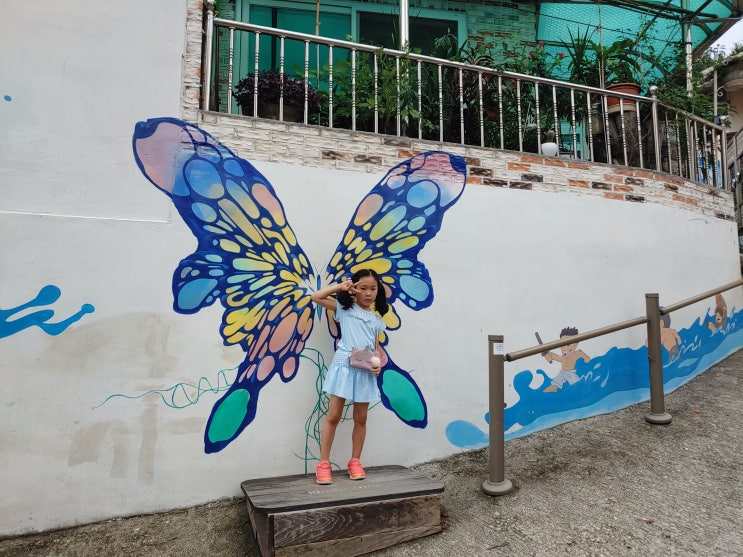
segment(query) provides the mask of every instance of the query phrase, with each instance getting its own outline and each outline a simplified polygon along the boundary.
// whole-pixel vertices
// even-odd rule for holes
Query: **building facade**
[[[732,193],[666,174],[575,160],[219,113],[202,107],[204,9],[198,0],[132,1],[124,11],[86,0],[75,8],[38,1],[16,3],[6,13],[6,47],[0,54],[7,75],[0,105],[1,246],[0,355],[6,386],[1,395],[5,415],[0,431],[5,486],[0,535],[13,535],[192,505],[239,495],[241,480],[311,471],[318,454],[317,432],[323,416],[322,382],[339,330],[308,302],[309,293],[357,268],[376,268],[389,290],[392,306],[383,343],[391,361],[380,379],[381,402],[371,409],[364,464],[413,464],[487,444],[487,334],[504,334],[509,352],[645,314],[645,293],[657,292],[668,305],[740,278]],[[648,400],[646,329],[638,327],[581,343],[577,353],[557,351],[509,364],[506,371],[507,438]],[[732,291],[673,313],[665,327],[677,333],[663,346],[667,390],[675,389],[743,345],[740,320],[741,293]],[[337,434],[332,460],[344,463],[350,448],[350,422],[342,423]],[[456,2],[447,2],[445,20],[457,19]],[[469,34],[480,26],[468,16],[463,24]]]

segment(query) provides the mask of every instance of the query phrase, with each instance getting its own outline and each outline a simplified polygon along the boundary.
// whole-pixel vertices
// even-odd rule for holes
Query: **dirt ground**
[[[666,410],[674,417],[671,425],[653,426],[643,420],[650,403],[636,405],[612,414],[572,422],[506,443],[506,477],[514,483],[514,493],[499,497],[486,496],[480,489],[489,469],[487,448],[411,467],[446,486],[442,498],[443,532],[372,553],[376,557],[438,556],[454,557],[491,556],[743,556],[743,433],[743,389],[740,379],[743,368],[743,351],[738,352],[666,397]],[[114,520],[64,530],[0,540],[0,555],[4,557],[259,556],[243,499],[235,499],[168,513]]]

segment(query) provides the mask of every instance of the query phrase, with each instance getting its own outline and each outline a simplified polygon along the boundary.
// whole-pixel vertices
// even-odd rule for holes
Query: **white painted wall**
[[[316,401],[316,368],[306,363],[288,385],[276,379],[262,391],[256,420],[224,452],[203,454],[203,428],[216,396],[208,393],[194,406],[173,410],[152,395],[134,400],[115,398],[99,406],[111,394],[137,395],[205,377],[215,380],[218,371],[236,366],[244,357],[239,348],[222,346],[218,331],[222,309],[215,306],[190,317],[172,311],[171,277],[178,262],[195,248],[195,239],[165,197],[138,172],[130,147],[134,123],[152,116],[178,115],[185,14],[185,1],[129,2],[126,9],[82,0],[71,10],[69,3],[32,0],[5,8],[0,58],[6,79],[0,85],[0,309],[7,310],[32,299],[43,285],[54,284],[62,290],[52,323],[90,303],[96,309],[60,335],[53,337],[34,327],[0,339],[1,408],[0,455],[3,501],[0,511],[0,535],[8,535],[196,504],[240,494],[239,483],[248,478],[304,472],[305,422]],[[371,412],[364,464],[412,464],[458,451],[443,436],[446,425],[457,418],[480,422],[487,407],[487,334],[504,333],[508,351],[533,345],[535,328],[555,333],[569,322],[584,331],[644,314],[644,292],[661,292],[661,303],[671,303],[739,278],[735,223],[663,206],[473,186],[446,215],[441,233],[420,254],[433,278],[436,297],[433,307],[418,313],[402,308],[403,330],[392,334],[388,350],[396,362],[413,373],[426,397],[430,415],[427,430],[411,430],[380,406]],[[300,242],[317,268],[323,268],[359,200],[382,176],[260,162],[255,164],[274,184]],[[591,342],[594,354],[613,346],[641,346],[645,331],[635,329]],[[341,463],[350,451],[350,424],[341,425],[332,454]],[[330,338],[320,322],[307,345],[331,357]],[[689,323],[703,311],[693,307],[674,314],[676,323]],[[728,297],[728,306],[741,307],[740,295]],[[511,374],[529,366],[526,361],[506,369]]]

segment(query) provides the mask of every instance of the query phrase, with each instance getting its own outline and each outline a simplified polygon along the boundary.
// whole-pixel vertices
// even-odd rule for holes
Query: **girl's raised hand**
[[[339,282],[340,290],[350,292],[355,292],[356,283],[355,285],[350,278],[349,278],[340,283]]]

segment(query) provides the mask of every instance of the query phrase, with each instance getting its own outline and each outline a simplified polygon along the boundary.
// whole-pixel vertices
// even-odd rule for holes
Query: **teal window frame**
[[[323,0],[320,15],[320,35],[338,39],[346,39],[349,34],[354,42],[359,40],[361,12],[379,13],[397,16],[399,5]],[[278,9],[288,12],[295,11],[311,15],[314,23],[316,5],[315,1],[236,0],[235,13],[235,20],[270,26],[275,23],[281,28],[280,22],[267,22],[259,11]],[[240,79],[253,72],[255,68],[254,55],[254,38],[240,32],[235,45],[235,68],[233,75],[235,84]],[[457,21],[457,42],[462,45],[467,35],[467,13],[437,10],[426,8],[414,8],[409,15],[410,19],[427,19]],[[279,66],[278,54],[271,56],[270,60],[264,56],[265,52],[274,48],[271,37],[262,37],[260,45],[261,57],[260,70]],[[305,52],[295,53],[298,45],[290,45],[286,42],[284,72],[293,73],[297,58],[303,63]],[[348,21],[348,26],[342,27],[340,32],[328,31],[332,20],[338,21],[345,17]],[[310,52],[310,69],[316,62],[317,53]],[[346,53],[336,52],[335,63],[345,58]],[[314,30],[284,28],[314,34]],[[327,48],[321,46],[326,50],[319,58],[327,59]],[[247,52],[247,57],[241,54]]]

